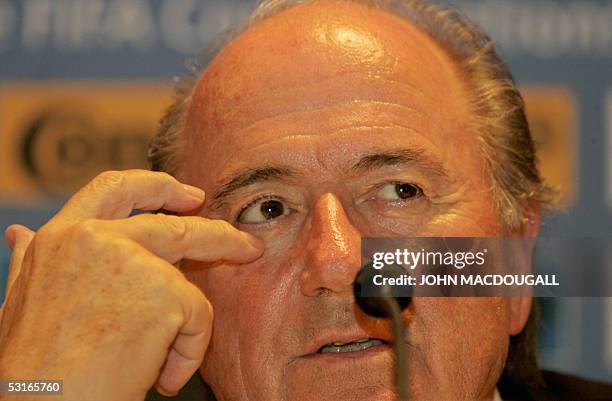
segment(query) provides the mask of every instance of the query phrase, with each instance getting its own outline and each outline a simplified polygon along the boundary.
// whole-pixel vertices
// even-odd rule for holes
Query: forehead
[[[247,150],[258,144],[297,135],[326,135],[353,128],[374,127],[399,127],[423,133],[428,141],[443,143],[460,140],[456,135],[467,111],[463,85],[456,67],[445,52],[425,34],[404,20],[383,11],[347,2],[324,2],[318,1],[292,8],[267,19],[239,36],[216,57],[197,82],[188,113],[187,131],[191,161],[207,160],[214,162],[219,154]]]

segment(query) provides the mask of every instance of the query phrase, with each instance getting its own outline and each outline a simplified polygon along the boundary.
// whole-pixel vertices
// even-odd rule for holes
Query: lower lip
[[[335,361],[341,361],[349,359],[355,359],[371,357],[375,356],[381,353],[391,351],[391,346],[388,344],[380,344],[368,348],[364,350],[349,352],[332,352],[311,354],[304,356],[304,358],[311,359]]]

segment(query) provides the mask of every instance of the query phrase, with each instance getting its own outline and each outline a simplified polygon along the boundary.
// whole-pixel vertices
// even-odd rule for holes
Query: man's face
[[[394,355],[388,344],[376,345],[359,352],[320,353],[325,345],[371,339],[392,340],[388,322],[367,317],[355,307],[351,286],[360,264],[360,237],[369,236],[493,236],[501,233],[477,136],[467,128],[473,116],[457,70],[446,54],[422,33],[396,17],[361,6],[339,3],[313,3],[283,12],[244,33],[221,53],[200,78],[193,96],[188,121],[187,181],[203,188],[208,195],[202,216],[226,220],[264,240],[266,249],[261,259],[247,265],[185,263],[188,277],[198,285],[213,304],[215,314],[212,341],[201,371],[220,400],[393,400]],[[405,313],[411,391],[415,400],[487,399],[492,393],[505,361],[509,336],[521,330],[526,313],[518,314],[509,300],[493,298],[416,298]]]

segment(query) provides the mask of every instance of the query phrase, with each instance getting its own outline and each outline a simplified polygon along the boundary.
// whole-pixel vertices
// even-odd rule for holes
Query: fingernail
[[[203,201],[205,197],[205,192],[199,188],[185,184],[183,184],[184,187],[186,191],[189,195],[194,197],[200,200],[201,201]]]
[[[248,233],[244,232],[245,235],[250,245],[259,250],[264,250],[265,246],[263,241],[259,238]]]

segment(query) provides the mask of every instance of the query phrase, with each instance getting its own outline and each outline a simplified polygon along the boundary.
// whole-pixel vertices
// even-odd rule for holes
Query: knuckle
[[[184,218],[177,216],[163,216],[164,218],[163,220],[164,226],[171,234],[174,241],[180,242],[184,241],[188,239],[189,233],[188,225]]]
[[[215,231],[215,235],[216,234],[221,237],[227,237],[229,238],[233,232],[233,226],[227,222],[223,220],[214,220],[212,221],[211,222],[212,226]]]
[[[53,259],[61,247],[63,242],[62,240],[64,233],[54,226],[47,224],[39,229],[34,235],[27,247],[27,253],[31,259],[36,255],[36,259],[42,258],[45,259]]]
[[[100,221],[93,219],[89,219],[78,223],[71,227],[70,232],[71,241],[79,246],[84,245],[89,245],[96,244],[99,240],[100,235],[102,231],[100,225]]]
[[[237,229],[228,222],[222,220],[214,221],[216,233],[221,243],[235,245],[242,245],[243,243],[241,239],[243,237],[238,233]]]
[[[153,179],[157,180],[158,183],[163,186],[168,186],[168,185],[172,186],[178,184],[178,182],[175,177],[165,172],[153,171],[155,172],[147,172]]]
[[[165,172],[161,172],[157,171],[155,172],[151,172],[149,173],[155,175],[158,179],[166,181],[175,182],[177,182],[177,180],[171,175]]]
[[[168,295],[180,292],[181,285],[184,279],[171,270],[174,270],[164,263],[152,264],[156,266],[152,269],[148,265],[148,269],[153,271],[149,273],[149,278],[147,281],[147,286],[149,290],[152,293]]]
[[[90,182],[92,188],[97,191],[102,190],[115,189],[122,188],[125,182],[125,173],[118,171],[106,171],[101,173]]]
[[[74,225],[72,230],[76,234],[80,236],[87,237],[91,237],[96,235],[99,230],[99,222],[94,219],[89,219],[78,223]]]
[[[120,171],[108,170],[110,171],[105,171],[99,174],[94,180],[96,180],[103,183],[113,184],[114,183],[121,183],[124,178],[124,173]]]
[[[160,188],[160,192],[162,192],[166,195],[173,193],[174,191],[182,189],[182,185],[176,178],[169,174],[164,172],[154,172],[158,181]]]
[[[49,243],[55,240],[59,237],[60,233],[53,225],[47,224],[42,227],[35,233],[34,240],[37,244],[44,244]]]

